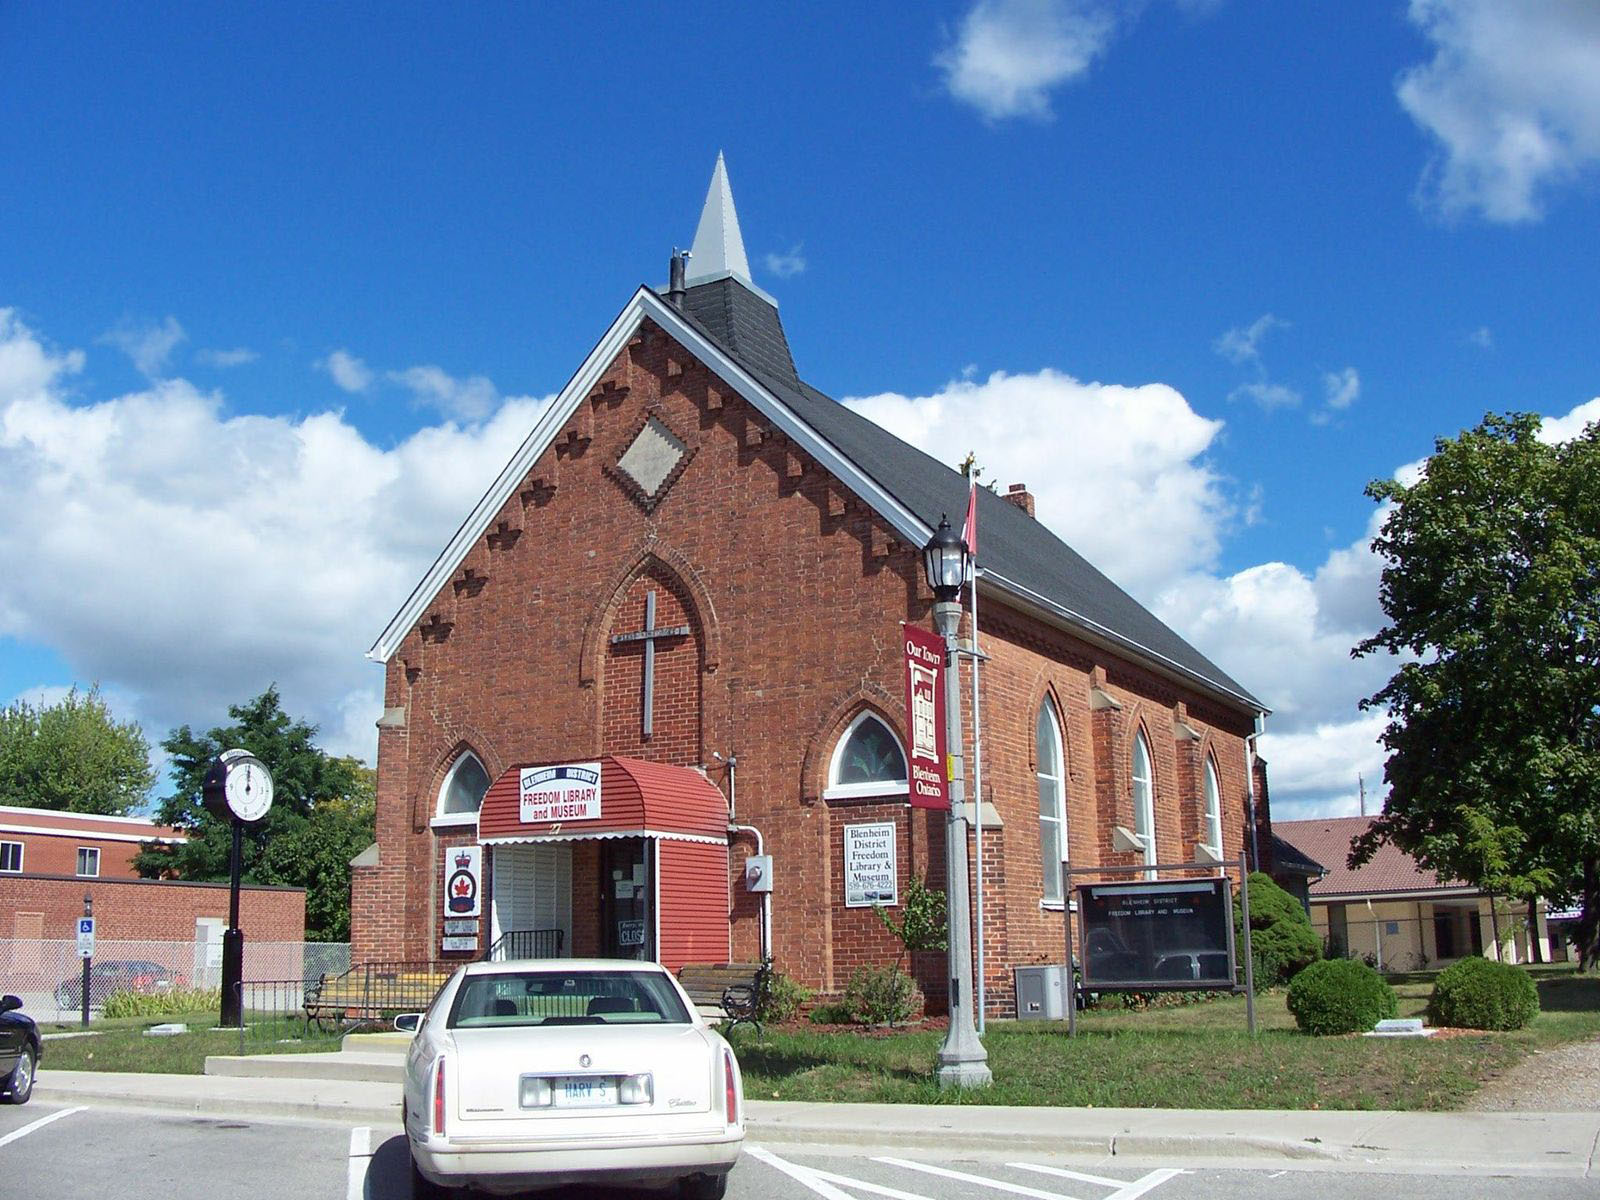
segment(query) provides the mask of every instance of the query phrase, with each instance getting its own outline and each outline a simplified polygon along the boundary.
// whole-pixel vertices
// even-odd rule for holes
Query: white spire
[[[691,285],[731,274],[745,283],[751,283],[750,270],[729,184],[723,156],[720,150],[694,240],[687,269],[686,283]]]

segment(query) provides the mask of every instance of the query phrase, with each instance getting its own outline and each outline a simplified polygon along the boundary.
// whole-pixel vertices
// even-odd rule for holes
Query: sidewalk
[[[1026,1108],[956,1105],[815,1104],[750,1101],[747,1114],[748,1143],[802,1145],[814,1150],[921,1149],[979,1155],[1052,1154],[1068,1157],[1203,1160],[1203,1165],[1290,1166],[1446,1174],[1522,1173],[1573,1178],[1599,1177],[1600,1111],[1573,1113],[1448,1113]],[[400,1132],[398,1086],[363,1080],[95,1073],[44,1070],[38,1076],[33,1099],[51,1105],[93,1104],[191,1113],[196,1116],[328,1121]]]

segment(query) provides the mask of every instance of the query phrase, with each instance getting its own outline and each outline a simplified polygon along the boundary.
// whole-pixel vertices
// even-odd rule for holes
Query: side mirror
[[[398,1031],[415,1034],[420,1026],[422,1013],[407,1013],[398,1015],[393,1020],[393,1028]]]
[[[23,1008],[23,1001],[16,995],[8,994],[0,998],[0,1013],[9,1012]]]

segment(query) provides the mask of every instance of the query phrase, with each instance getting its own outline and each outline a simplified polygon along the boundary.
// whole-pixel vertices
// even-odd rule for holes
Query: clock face
[[[259,760],[252,757],[237,759],[229,764],[224,789],[225,798],[230,811],[241,821],[254,822],[263,818],[272,806],[273,786],[271,775]]]

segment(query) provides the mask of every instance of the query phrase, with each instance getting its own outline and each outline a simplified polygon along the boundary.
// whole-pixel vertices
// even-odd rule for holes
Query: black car
[[[41,1042],[35,1022],[20,1011],[23,1002],[16,995],[5,995],[0,1001],[0,1098],[11,1104],[25,1104],[30,1097],[41,1050]]]

